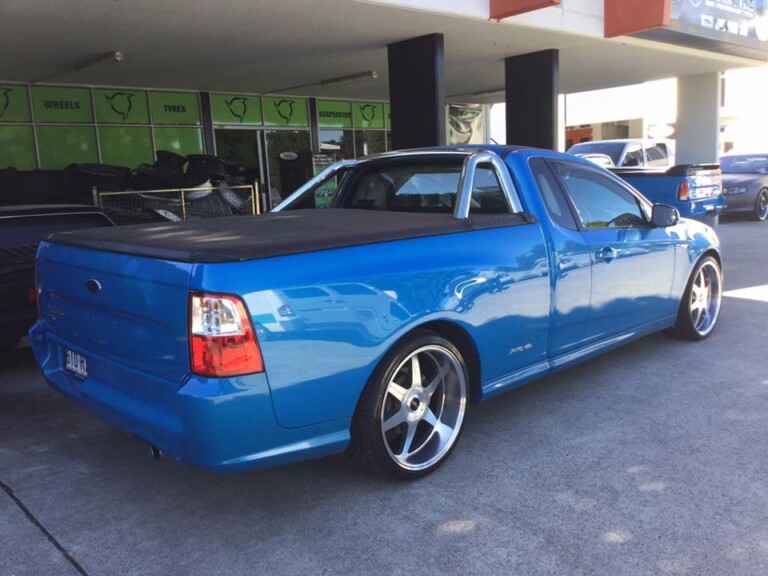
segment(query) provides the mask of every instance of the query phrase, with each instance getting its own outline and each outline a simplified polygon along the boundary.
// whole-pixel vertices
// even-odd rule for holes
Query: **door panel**
[[[651,227],[648,214],[649,207],[613,176],[597,168],[574,162],[552,162],[553,169],[575,210],[579,226],[589,251],[592,264],[590,310],[587,339],[598,339],[632,330],[644,324],[674,313],[674,304],[670,299],[675,262],[675,242],[663,228]]]

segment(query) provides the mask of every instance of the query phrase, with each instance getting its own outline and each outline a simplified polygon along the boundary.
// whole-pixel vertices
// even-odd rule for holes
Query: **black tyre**
[[[670,334],[681,339],[696,341],[706,338],[714,329],[718,320],[721,306],[723,281],[721,269],[717,259],[707,255],[698,262],[691,276],[680,304],[675,326],[670,330]]]
[[[351,427],[351,452],[363,466],[374,472],[399,479],[410,480],[425,476],[440,466],[449,456],[461,434],[468,397],[468,380],[466,366],[458,349],[445,339],[433,332],[419,332],[402,342],[387,354],[372,375],[359,401]]]
[[[760,221],[765,221],[768,216],[768,188],[764,188],[760,190],[756,199],[753,215],[753,219]]]

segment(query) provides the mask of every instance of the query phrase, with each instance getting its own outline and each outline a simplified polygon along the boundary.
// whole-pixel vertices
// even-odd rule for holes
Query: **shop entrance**
[[[272,207],[281,200],[287,197],[313,176],[311,139],[309,130],[292,130],[283,129],[266,131],[266,145],[270,199]]]
[[[215,128],[216,155],[232,166],[239,166],[239,172],[248,183],[258,182],[261,204],[264,210],[268,210],[290,194],[312,177],[312,157],[310,132],[306,130],[274,130],[231,128]]]
[[[257,183],[260,196],[260,205],[262,210],[270,208],[265,192],[268,190],[263,161],[263,130],[253,129],[238,129],[216,128],[215,133],[216,155],[227,163],[236,174],[243,179],[243,183],[251,184]]]

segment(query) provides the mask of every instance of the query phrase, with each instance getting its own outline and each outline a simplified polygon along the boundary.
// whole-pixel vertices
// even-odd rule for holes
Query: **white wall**
[[[676,78],[623,87],[566,95],[566,126],[617,121],[640,117],[645,119],[647,124],[670,123],[675,122],[677,93]]]
[[[562,0],[560,5],[541,9],[504,19],[503,21],[520,25],[571,33],[576,35],[603,37],[603,8],[604,0]],[[488,20],[490,16],[490,0],[360,0],[366,2],[391,5],[401,7]]]
[[[720,121],[720,97],[721,75],[717,72],[686,76],[678,78],[678,106],[676,140],[676,163],[683,164],[717,162],[719,157]]]
[[[721,112],[721,120],[729,120],[721,140],[734,143],[734,153],[740,150],[748,152],[768,150],[768,103],[765,96],[768,92],[768,65],[763,67],[726,71],[725,76],[724,106]]]
[[[490,4],[489,0],[362,0],[370,3],[387,4],[401,7],[434,12],[457,15],[488,20],[490,16]]]
[[[519,15],[503,20],[505,22],[570,33],[585,36],[604,37],[604,0],[563,0],[560,5],[550,7]]]

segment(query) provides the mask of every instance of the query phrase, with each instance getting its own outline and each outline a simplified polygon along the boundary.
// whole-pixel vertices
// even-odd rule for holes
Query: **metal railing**
[[[118,224],[177,221],[237,215],[260,214],[261,209],[257,185],[184,188],[154,190],[103,192],[93,191],[96,204]]]

